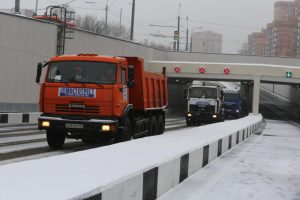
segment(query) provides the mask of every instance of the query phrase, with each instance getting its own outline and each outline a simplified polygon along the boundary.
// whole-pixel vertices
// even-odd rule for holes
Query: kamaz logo
[[[83,104],[69,104],[69,107],[72,108],[85,108],[85,105]]]

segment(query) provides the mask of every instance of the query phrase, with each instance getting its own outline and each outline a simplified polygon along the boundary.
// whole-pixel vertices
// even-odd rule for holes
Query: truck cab
[[[240,94],[240,90],[236,88],[232,89],[223,89],[223,105],[225,118],[239,118],[241,117],[242,107],[242,103]]]
[[[194,125],[198,125],[202,123],[205,123],[221,121],[223,120],[223,114],[221,109],[222,99],[221,94],[221,90],[219,86],[210,86],[196,85],[192,85],[188,88],[187,93],[187,103],[186,122],[188,126]]]

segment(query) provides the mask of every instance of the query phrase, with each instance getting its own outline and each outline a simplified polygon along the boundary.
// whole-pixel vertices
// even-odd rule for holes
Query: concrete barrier
[[[36,112],[34,113],[0,113],[0,125],[5,125],[22,124],[37,124],[40,113]]]
[[[0,199],[55,199],[117,200],[154,200],[176,185],[183,181],[189,176],[204,167],[218,157],[235,146],[243,142],[252,135],[258,132],[262,126],[262,115],[250,115],[248,117],[236,120],[183,130],[173,131],[163,135],[144,138],[99,148],[47,158],[22,162],[0,166]]]

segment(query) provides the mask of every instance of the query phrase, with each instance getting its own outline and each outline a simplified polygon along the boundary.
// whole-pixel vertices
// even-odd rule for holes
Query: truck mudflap
[[[39,130],[58,130],[68,132],[82,132],[95,134],[108,133],[113,133],[113,134],[117,133],[118,129],[118,121],[116,120],[92,119],[84,120],[80,120],[64,119],[60,117],[52,117],[42,116],[38,118],[38,126]]]

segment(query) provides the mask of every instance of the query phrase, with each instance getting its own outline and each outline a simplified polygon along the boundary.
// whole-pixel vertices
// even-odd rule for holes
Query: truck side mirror
[[[134,80],[134,66],[133,65],[129,65],[128,68],[128,78],[129,82],[130,80]]]
[[[37,85],[38,84],[40,83],[40,78],[42,73],[43,63],[39,62],[37,65],[36,81]]]
[[[133,88],[135,86],[134,73],[134,67],[133,65],[129,65],[128,68],[128,78],[127,87],[129,88]]]
[[[223,90],[221,90],[220,94],[220,98],[223,98],[224,94]]]
[[[135,86],[135,81],[133,80],[127,82],[127,87],[130,88],[134,88]]]

